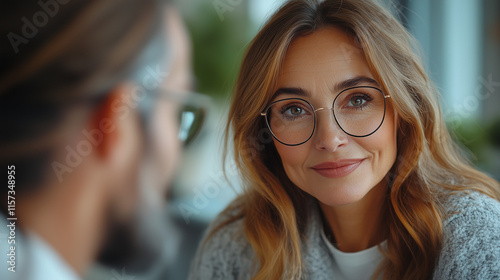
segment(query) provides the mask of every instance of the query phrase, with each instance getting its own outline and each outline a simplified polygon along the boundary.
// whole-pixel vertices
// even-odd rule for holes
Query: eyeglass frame
[[[367,137],[375,133],[382,125],[385,119],[387,104],[386,99],[392,97],[389,95],[385,95],[382,90],[376,87],[372,86],[355,86],[344,89],[338,93],[332,103],[332,107],[328,108],[326,107],[322,107],[315,109],[313,105],[305,99],[296,97],[280,99],[273,102],[266,107],[264,111],[260,113],[260,115],[266,117],[266,124],[274,139],[284,145],[291,146],[298,146],[303,144],[310,140],[314,134],[315,130],[316,130],[317,116],[316,112],[322,110],[326,110],[326,109],[331,111],[338,126],[343,132],[352,137],[360,138]],[[354,135],[349,133],[342,128],[338,121],[334,111],[334,105],[338,97],[344,92],[350,90],[357,88],[369,88],[374,89],[380,92],[384,98],[384,113],[381,121],[377,128],[372,132],[368,134],[360,136]],[[304,141],[300,143],[296,144],[287,144],[282,141],[276,136],[272,130],[269,122],[267,116],[269,109],[275,104],[282,101],[286,101],[287,100],[300,100],[306,103],[313,109],[314,119],[314,124],[313,129],[309,137]]]
[[[181,106],[190,106],[198,108],[203,114],[199,126],[195,132],[191,137],[184,140],[180,139],[184,145],[188,145],[193,141],[203,128],[212,105],[212,99],[208,96],[197,92],[191,91],[174,90],[166,88],[160,88],[155,91],[148,94],[146,99],[139,103],[142,108],[141,112],[145,113],[145,122],[149,124],[152,111],[150,106],[154,106],[154,102],[160,99],[176,102]],[[182,129],[180,122],[177,133],[180,135]],[[151,103],[148,105],[144,104]]]

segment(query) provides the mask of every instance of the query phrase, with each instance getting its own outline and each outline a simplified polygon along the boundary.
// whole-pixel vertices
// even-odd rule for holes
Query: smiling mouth
[[[365,160],[363,159],[350,159],[346,160],[342,160],[334,162],[326,162],[316,165],[311,168],[316,172],[321,175],[328,178],[337,178],[341,177],[346,176],[356,170],[359,165]]]

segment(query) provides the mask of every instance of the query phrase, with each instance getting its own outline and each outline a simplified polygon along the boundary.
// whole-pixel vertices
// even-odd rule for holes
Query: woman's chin
[[[333,187],[329,187],[327,191],[321,190],[312,194],[313,198],[314,197],[324,205],[333,207],[338,206],[344,206],[358,202],[362,200],[366,195],[369,192],[370,188],[364,188],[348,186],[337,186]]]

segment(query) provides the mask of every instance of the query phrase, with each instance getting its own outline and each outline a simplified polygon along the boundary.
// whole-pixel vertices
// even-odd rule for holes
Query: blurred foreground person
[[[178,93],[180,75],[176,74],[180,65],[175,59],[165,17],[167,7],[155,0],[62,1],[49,0],[2,3],[0,28],[2,36],[0,74],[0,164],[9,185],[1,191],[0,236],[0,279],[80,279],[95,260],[121,272],[142,273],[161,260],[167,235],[165,230],[163,206],[168,184],[172,178],[182,145],[194,136],[202,123],[203,111],[199,105],[204,101],[196,94]]]

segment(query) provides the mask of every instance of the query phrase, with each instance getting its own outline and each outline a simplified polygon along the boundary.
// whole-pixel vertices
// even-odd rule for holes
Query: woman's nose
[[[313,140],[316,148],[320,150],[325,150],[330,152],[334,152],[339,148],[347,144],[348,140],[348,136],[339,126],[334,117],[332,109],[327,108],[316,111],[316,126],[315,131],[313,136]]]

